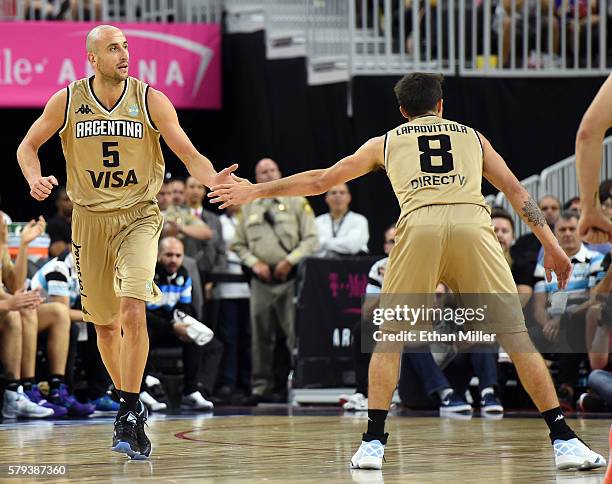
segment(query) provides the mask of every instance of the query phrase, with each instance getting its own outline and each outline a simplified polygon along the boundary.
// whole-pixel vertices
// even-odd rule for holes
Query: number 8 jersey
[[[483,153],[481,143],[474,129],[433,115],[425,115],[414,119],[390,131],[385,135],[384,154],[385,168],[399,202],[401,210],[400,219],[412,211],[427,205],[450,204],[474,204],[488,208],[481,189],[483,166]]]
[[[154,201],[163,181],[164,161],[159,141],[159,133],[150,118],[147,107],[147,93],[149,86],[137,79],[129,77],[125,80],[122,94],[113,108],[108,110],[97,98],[93,90],[93,77],[72,82],[67,88],[68,93],[64,125],[59,132],[67,165],[67,194],[74,203],[93,211],[109,211],[129,208],[143,201]]]

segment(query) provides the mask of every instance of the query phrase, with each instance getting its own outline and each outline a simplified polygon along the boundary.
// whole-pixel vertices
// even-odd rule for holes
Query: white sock
[[[443,389],[437,391],[439,392],[437,392],[441,400],[445,400],[448,395],[454,392],[452,388],[445,388]]]
[[[483,397],[488,394],[494,394],[494,390],[493,387],[485,387],[481,392],[481,397]]]

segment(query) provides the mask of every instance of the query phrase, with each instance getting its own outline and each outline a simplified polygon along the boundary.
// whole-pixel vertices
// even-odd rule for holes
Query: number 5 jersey
[[[164,169],[164,161],[159,141],[159,133],[149,115],[147,104],[148,85],[133,77],[128,77],[124,82],[123,92],[114,106],[108,110],[98,99],[93,89],[93,77],[76,81],[69,85],[64,124],[59,133],[67,166],[67,193],[73,203],[92,211],[109,211],[129,208],[143,201],[153,201],[162,184]]]

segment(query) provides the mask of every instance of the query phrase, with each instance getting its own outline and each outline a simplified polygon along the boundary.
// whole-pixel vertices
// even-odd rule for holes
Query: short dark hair
[[[411,116],[416,116],[421,115],[435,109],[437,103],[443,96],[442,84],[443,80],[443,76],[439,74],[419,73],[406,74],[394,87],[394,91],[400,106]]]
[[[566,220],[570,220],[575,217],[578,221],[580,219],[580,215],[578,211],[574,210],[564,210],[560,215],[560,219]]]
[[[609,179],[602,182],[601,183],[599,187],[599,199],[601,204],[603,204],[607,199],[612,197],[612,180]]]
[[[575,196],[566,201],[567,202],[563,205],[563,209],[565,210],[569,210],[572,204],[576,201],[580,201],[580,197],[576,196]]]
[[[497,218],[501,218],[506,220],[510,223],[513,233],[515,230],[515,226],[514,221],[511,216],[510,213],[501,207],[493,207],[491,211],[491,219]]]

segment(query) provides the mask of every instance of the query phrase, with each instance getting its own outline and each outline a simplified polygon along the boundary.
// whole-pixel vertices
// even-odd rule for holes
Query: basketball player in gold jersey
[[[158,300],[160,292],[153,282],[158,240],[162,226],[162,218],[155,199],[163,180],[164,163],[159,140],[160,135],[198,181],[207,186],[231,181],[229,174],[238,167],[234,165],[217,173],[208,159],[196,150],[179,124],[175,109],[165,95],[128,75],[129,63],[128,43],[120,29],[102,24],[89,32],[86,43],[88,60],[95,75],[74,82],[51,97],[42,114],[33,124],[18,148],[17,155],[20,166],[30,188],[31,196],[40,201],[46,199],[58,182],[54,175],[42,175],[38,150],[54,133],[59,132],[67,165],[67,193],[74,204],[72,223],[72,249],[79,280],[84,320],[95,323],[100,354],[120,396],[120,407],[115,424],[112,449],[136,459],[149,458],[151,445],[143,430],[147,412],[137,398],[148,352],[148,339],[144,303]]]
[[[598,188],[602,158],[602,143],[606,133],[612,126],[612,74],[610,74],[600,89],[583,117],[577,134],[576,145],[576,164],[581,200],[581,215],[579,225],[579,232],[585,241],[597,244],[608,242],[612,242],[612,222],[603,214],[600,203]]]
[[[383,295],[433,294],[438,283],[445,282],[456,294],[505,294],[514,296],[487,328],[510,355],[525,388],[548,424],[557,467],[586,469],[605,466],[605,459],[588,448],[566,424],[550,376],[543,360],[529,339],[513,279],[491,225],[490,213],[481,191],[482,175],[505,194],[542,243],[545,250],[544,265],[550,283],[553,270],[560,288],[564,288],[571,273],[570,261],[558,244],[537,204],[521,185],[485,137],[470,127],[442,118],[442,76],[415,73],[402,78],[395,87],[401,113],[408,121],[384,135],[370,140],[355,152],[329,168],[304,172],[273,182],[254,184],[234,176],[238,184],[220,184],[210,195],[213,202],[224,202],[220,207],[247,203],[257,198],[320,194],[332,187],[378,169],[385,169],[401,207],[395,246],[391,253],[382,290]],[[368,426],[360,447],[351,460],[352,468],[381,469],[387,435],[383,430],[393,391],[397,386],[400,352],[376,351],[372,356],[369,371],[369,395]]]

